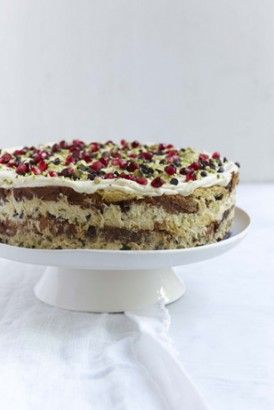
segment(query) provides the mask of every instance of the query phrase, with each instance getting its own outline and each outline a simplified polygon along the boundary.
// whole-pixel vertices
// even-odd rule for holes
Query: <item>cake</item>
[[[0,156],[0,241],[6,244],[32,248],[49,248],[53,249],[74,248],[132,250],[145,250],[176,249],[200,246],[225,239],[229,234],[234,215],[236,188],[239,178],[239,164],[228,160],[217,152],[210,153],[190,148],[176,148],[171,144],[142,144],[137,141],[130,142],[122,139],[120,143],[109,141],[104,143],[94,142],[89,143],[79,140],[68,142],[63,140],[57,143],[2,150]]]

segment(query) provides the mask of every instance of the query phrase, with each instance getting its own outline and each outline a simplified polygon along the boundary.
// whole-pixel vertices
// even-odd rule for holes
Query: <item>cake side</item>
[[[114,202],[105,202],[99,195],[93,194],[87,196],[81,200],[74,192],[63,192],[57,188],[51,189],[47,192],[47,188],[39,192],[39,188],[0,190],[2,208],[0,220],[0,238],[2,242],[20,246],[42,248],[80,248],[115,249],[167,249],[197,246],[223,239],[228,233],[233,220],[235,203],[235,187],[237,183],[236,174],[233,178],[233,186],[222,187],[218,186],[197,189],[191,196],[183,197],[178,195],[157,197]]]
[[[33,147],[3,153],[0,160],[0,242],[21,246],[39,248],[152,249],[168,249],[198,246],[220,240],[227,236],[233,220],[235,203],[236,188],[239,178],[239,166],[221,157],[219,153],[207,154],[189,148],[178,150],[169,144],[143,145],[137,142],[130,143],[124,142],[119,146],[111,142],[94,147],[98,143],[85,144],[76,139],[77,143],[58,143],[37,148]]]

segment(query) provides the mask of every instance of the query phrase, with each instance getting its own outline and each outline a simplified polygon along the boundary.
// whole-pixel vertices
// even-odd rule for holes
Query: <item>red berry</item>
[[[34,166],[32,166],[31,169],[32,173],[36,175],[40,175],[41,173],[40,169]]]
[[[102,157],[100,160],[101,162],[105,167],[108,166],[109,162],[109,158],[107,157]]]
[[[86,152],[85,151],[82,155],[82,159],[88,163],[91,162],[91,158],[92,159],[90,155],[91,154],[89,154]]]
[[[52,153],[60,152],[61,148],[59,144],[55,143],[51,148]]]
[[[129,180],[135,181],[135,179],[136,179],[134,175],[127,174],[123,172],[118,176],[121,178]]]
[[[11,154],[7,153],[3,154],[0,158],[0,163],[1,163],[5,164],[9,162],[12,158]]]
[[[150,161],[152,159],[153,155],[153,153],[149,152],[142,152],[140,155],[140,157],[146,160]]]
[[[176,169],[175,166],[171,165],[169,165],[165,167],[165,172],[169,175],[174,175],[176,173]]]
[[[49,175],[50,177],[54,177],[58,176],[58,175],[56,171],[49,171]]]
[[[166,146],[166,144],[160,143],[159,146],[159,151],[161,151],[165,150]]]
[[[25,175],[28,171],[29,173],[29,165],[24,163],[22,163],[18,165],[16,169],[16,173],[20,175]]]
[[[196,175],[193,173],[189,173],[186,175],[186,179],[187,183],[188,181],[192,181],[196,180]]]
[[[91,143],[91,152],[95,152],[99,151],[100,147],[100,144],[98,143]]]
[[[78,139],[74,139],[72,142],[73,146],[78,147],[76,148],[82,149],[85,145],[85,144],[82,140]]]
[[[189,164],[189,168],[193,169],[191,170],[196,170],[200,169],[200,163],[198,162],[193,162],[190,166]]]
[[[17,165],[16,161],[9,161],[9,163],[5,164],[8,166],[6,167],[12,168],[16,166],[17,166]]]
[[[112,173],[108,173],[104,175],[104,179],[114,179],[116,176]]]
[[[138,155],[134,153],[130,153],[129,152],[128,157],[133,158],[137,158]]]
[[[169,149],[173,148],[174,147],[173,144],[168,144],[166,148]]]
[[[147,185],[147,181],[148,182],[146,178],[144,177],[136,177],[136,179],[135,179],[137,183],[138,183],[142,185]]]
[[[40,161],[38,165],[39,170],[42,172],[44,172],[46,169],[47,171],[48,165],[45,161]]]
[[[75,163],[75,158],[71,155],[67,156],[67,157],[65,161],[65,165],[68,165],[72,163]]]
[[[26,154],[26,150],[22,149],[17,149],[19,150],[15,150],[13,154],[17,156],[23,155]]]
[[[62,142],[61,140],[59,144],[62,149],[64,149],[68,148],[68,143],[66,141],[62,140]]]
[[[121,139],[120,143],[123,148],[127,148],[128,146],[128,144],[126,140],[125,139]]]
[[[34,162],[38,163],[39,162],[47,158],[48,157],[48,153],[44,151],[38,151],[34,156],[33,158]]]
[[[128,162],[126,160],[119,158],[114,158],[112,161],[112,165],[118,166],[122,169],[126,169]]]
[[[40,157],[41,159],[45,159],[49,157],[48,156],[49,154],[45,151],[41,151],[40,153]]]
[[[152,180],[151,184],[154,188],[158,188],[162,186],[162,185],[166,182],[159,177],[156,177],[156,178]]]
[[[199,156],[199,161],[208,161],[209,157],[207,154],[201,153]]]
[[[165,154],[169,157],[172,157],[176,155],[177,157],[178,155],[178,151],[176,150],[171,150],[169,151]]]
[[[100,171],[103,167],[103,166],[102,162],[98,160],[99,161],[96,161],[90,166],[92,170],[96,172]]]
[[[141,144],[139,142],[135,140],[136,141],[133,141],[131,145],[132,145],[132,148],[136,148]]]
[[[219,152],[215,152],[212,154],[212,158],[215,159],[220,159],[220,153]]]
[[[139,168],[138,164],[132,161],[128,163],[127,168],[126,166],[127,171],[132,172],[133,172]]]

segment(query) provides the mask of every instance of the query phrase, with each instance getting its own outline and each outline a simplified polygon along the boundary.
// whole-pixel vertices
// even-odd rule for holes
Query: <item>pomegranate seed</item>
[[[129,147],[128,146],[128,144],[126,140],[125,139],[121,139],[120,143],[123,148]]]
[[[146,160],[150,161],[152,159],[153,155],[153,153],[149,152],[144,152],[140,154],[140,157]]]
[[[9,162],[12,158],[11,154],[7,153],[6,153],[2,155],[0,159],[0,163],[1,163],[5,164]]]
[[[26,164],[22,163],[18,165],[16,169],[16,173],[20,175],[25,175],[28,171],[29,173],[29,168],[28,164]]]
[[[104,166],[108,166],[109,162],[109,158],[107,157],[102,157],[100,160],[100,161]]]
[[[169,175],[174,175],[176,173],[176,169],[173,165],[169,165],[165,167],[165,172]]]
[[[216,152],[213,153],[212,156],[213,159],[220,159],[220,153],[216,151]]]
[[[61,140],[59,144],[62,149],[67,149],[69,145],[68,144],[65,140],[62,140],[62,142]]]
[[[132,161],[128,163],[127,168],[126,166],[127,171],[132,172],[133,172],[139,168],[138,164]]]
[[[134,175],[127,174],[123,172],[124,173],[121,173],[119,177],[129,180],[135,181],[136,179]]]
[[[12,168],[17,166],[18,164],[17,165],[16,161],[10,161],[7,165],[7,167]]]
[[[168,144],[166,148],[169,149],[174,148],[174,145],[172,144]]]
[[[82,148],[86,145],[85,144],[82,140],[76,139],[75,138],[72,142],[72,143],[75,147]]]
[[[80,160],[81,154],[81,153],[78,149],[74,151],[73,151],[71,155],[72,155],[72,156],[76,161]]]
[[[176,150],[171,150],[166,153],[168,157],[172,157],[176,155],[177,157],[178,155],[178,151]]]
[[[208,161],[209,157],[207,154],[204,154],[202,152],[199,156],[199,161]]]
[[[48,158],[49,154],[45,151],[42,151],[40,154],[41,159],[45,159]]]
[[[142,185],[147,185],[147,181],[148,182],[146,178],[144,177],[136,177],[136,179],[135,179],[137,183],[138,183]]]
[[[151,184],[154,188],[158,188],[162,186],[162,185],[166,182],[159,177],[156,177],[156,178],[152,180]]]
[[[159,151],[162,151],[166,149],[166,144],[160,143],[159,146]]]
[[[174,163],[175,161],[179,161],[180,159],[178,155],[173,155],[175,156],[171,156],[167,158],[167,162],[170,163]]]
[[[196,170],[200,169],[200,163],[198,162],[194,162],[188,167],[191,168],[192,170]]]
[[[128,157],[133,158],[137,158],[138,156],[138,155],[134,153],[130,153],[129,152]]]
[[[52,177],[57,177],[58,175],[56,171],[49,171],[49,176]]]
[[[126,169],[127,165],[128,165],[128,161],[127,161],[123,159],[118,159],[118,164],[121,169]]]
[[[126,160],[119,158],[114,158],[112,161],[112,165],[118,166],[122,169],[126,169],[128,162]]]
[[[114,179],[116,176],[112,173],[108,173],[104,175],[104,179]]]
[[[26,154],[26,150],[22,149],[17,149],[19,150],[15,150],[13,154],[17,156]]]
[[[61,148],[59,144],[55,143],[51,148],[52,153],[60,152]]]
[[[33,159],[35,163],[37,163],[47,158],[48,157],[48,153],[44,151],[40,152],[39,150],[37,153],[37,154],[34,155]]]
[[[196,180],[196,175],[193,173],[189,173],[186,175],[186,179],[187,183],[188,181],[192,181]]]
[[[103,167],[103,166],[102,162],[98,160],[99,161],[96,161],[90,166],[92,170],[96,172],[100,171]]]
[[[96,143],[91,143],[91,152],[95,152],[99,151],[100,147],[100,144]]]
[[[36,175],[40,175],[41,173],[40,169],[34,166],[32,167],[31,168],[31,172]]]
[[[131,145],[132,145],[132,148],[136,148],[141,144],[139,142],[135,140],[136,141],[133,141]]]
[[[67,156],[67,157],[65,161],[65,165],[68,165],[72,163],[75,163],[75,158],[71,155]]]
[[[88,163],[91,162],[92,158],[91,155],[85,152],[82,154],[82,159]]]
[[[45,161],[40,161],[38,164],[39,170],[42,172],[44,172],[46,169],[47,171],[48,165]]]

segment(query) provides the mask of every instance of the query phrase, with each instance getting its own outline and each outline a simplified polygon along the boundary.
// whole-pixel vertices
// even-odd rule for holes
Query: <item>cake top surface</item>
[[[155,144],[142,144],[136,140],[130,142],[122,139],[120,143],[109,141],[104,143],[94,142],[87,143],[78,139],[71,142],[62,141],[43,145],[3,150],[0,154],[0,187],[8,188],[12,187],[45,186],[53,185],[70,187],[79,192],[92,193],[102,189],[112,189],[144,195],[178,194],[189,195],[195,188],[228,184],[233,173],[239,172],[239,164],[229,161],[218,152],[209,153],[196,150],[192,148],[177,148],[170,144],[159,143]]]

